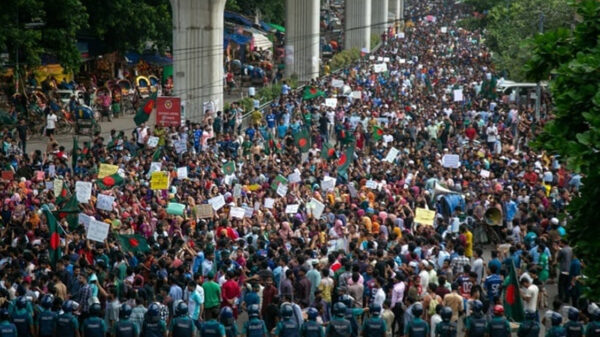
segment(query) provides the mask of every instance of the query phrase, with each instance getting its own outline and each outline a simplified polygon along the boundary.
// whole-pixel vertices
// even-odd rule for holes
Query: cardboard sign
[[[458,168],[460,165],[460,160],[459,155],[453,154],[447,154],[442,157],[442,166],[448,168]]]
[[[380,64],[375,64],[373,67],[374,72],[379,73],[385,72],[389,69],[387,69],[387,64],[385,63],[378,63]]]
[[[115,198],[115,197],[103,194],[99,194],[97,197],[96,208],[102,210],[108,211],[112,211],[113,209],[113,205]]]
[[[328,177],[326,176],[321,182],[321,190],[325,192],[328,192],[334,189],[335,187],[336,182],[336,178]]]
[[[56,196],[60,195],[62,191],[64,182],[60,179],[54,179],[53,184],[53,191]]]
[[[94,219],[91,219],[87,228],[87,239],[98,242],[103,243],[107,237],[109,229],[109,224],[104,222],[98,221]]]
[[[290,204],[292,205],[287,205],[285,211],[286,214],[295,214],[297,213],[299,208],[299,204]]]
[[[187,144],[185,140],[178,140],[174,142],[175,153],[180,154],[187,152]]]
[[[310,202],[310,208],[309,208],[311,213],[314,218],[319,219],[321,216],[325,208],[325,205],[318,200],[314,198],[312,198]]]
[[[151,190],[164,190],[168,189],[169,183],[169,176],[167,172],[162,171],[158,171],[156,172],[152,172],[151,177],[150,186]]]
[[[78,218],[78,224],[82,224],[87,231],[87,227],[88,228],[91,221],[91,220],[95,220],[95,218],[87,215],[83,213],[79,213]]]
[[[245,206],[243,208],[245,212],[244,215],[244,217],[249,218],[251,218],[253,215],[255,209],[253,207],[249,207]]]
[[[173,126],[177,127],[181,126],[181,99],[178,97],[172,97],[158,97],[156,100],[156,125],[163,126]]]
[[[352,91],[350,96],[354,99],[361,99],[362,97],[362,91]]]
[[[99,170],[98,173],[98,179],[101,179],[107,176],[117,173],[118,169],[118,166],[116,165],[104,164],[100,164]]]
[[[344,86],[344,82],[343,80],[333,79],[332,80],[332,86],[336,88],[340,88]]]
[[[224,206],[225,206],[225,200],[223,195],[219,195],[208,200],[208,202],[212,207],[214,211],[217,211]]]
[[[301,177],[300,172],[296,171],[294,172],[288,176],[288,180],[290,184],[294,183],[298,183],[301,182]]]
[[[377,184],[378,186],[377,182],[371,179],[369,179],[366,183],[366,185],[365,186],[370,189],[375,190],[373,189],[377,189]]]
[[[155,172],[160,171],[162,167],[162,163],[160,162],[152,162],[150,167],[148,175],[149,173],[150,177],[152,173]]]
[[[443,34],[447,33],[447,27],[441,27],[440,29],[441,33],[445,33]]]
[[[265,198],[264,203],[264,207],[268,209],[272,209],[274,205],[275,199],[271,198]]]
[[[188,177],[188,168],[186,167],[181,167],[177,168],[177,178],[180,179],[187,179]]]
[[[336,108],[337,106],[337,98],[326,98],[325,103],[326,106],[332,108]]]
[[[286,196],[288,189],[287,185],[283,184],[279,184],[279,185],[276,192],[279,196],[284,197]]]
[[[405,34],[404,32],[400,32],[397,34],[397,38],[399,39],[403,39],[405,38]]]
[[[151,136],[150,136],[147,141],[147,146],[150,148],[154,148],[158,145],[159,139],[159,137]]]
[[[241,197],[241,190],[242,186],[239,184],[235,184],[234,187],[233,191],[233,195],[236,199],[237,198]]]
[[[463,90],[461,89],[456,89],[454,90],[453,91],[453,98],[454,102],[461,102],[464,100],[463,95]]]
[[[243,219],[245,214],[245,212],[244,208],[240,207],[231,207],[230,212],[230,217],[232,218]]]
[[[393,163],[398,155],[399,154],[399,150],[393,147],[389,150],[389,151],[384,160],[385,161],[391,163]]]
[[[77,181],[75,185],[75,191],[76,197],[79,203],[88,203],[91,197],[92,187],[92,182]]]
[[[167,211],[166,209],[167,214],[178,215],[182,216],[184,213],[186,206],[186,205],[180,203],[170,202],[167,205]]]
[[[486,179],[490,177],[490,171],[483,169],[480,171],[480,175],[482,178],[486,178]]]
[[[197,218],[203,219],[208,218],[212,218],[213,216],[213,207],[209,204],[202,204],[196,206],[196,214]]]
[[[428,210],[423,208],[416,208],[416,212],[414,220],[415,223],[418,223],[424,225],[432,226],[434,222],[435,218],[436,212],[432,210]]]

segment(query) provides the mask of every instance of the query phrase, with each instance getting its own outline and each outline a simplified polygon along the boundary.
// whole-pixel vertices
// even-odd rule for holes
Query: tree
[[[240,12],[248,16],[252,16],[256,14],[256,9],[260,10],[264,21],[281,25],[285,25],[285,0],[228,0],[226,4],[226,9],[228,10]]]
[[[566,28],[560,28],[536,37],[532,45],[532,56],[525,68],[527,76],[534,81],[544,80],[552,76],[550,88],[554,105],[554,119],[548,122],[537,140],[537,146],[559,155],[569,168],[583,176],[582,187],[577,195],[568,206],[568,211],[571,218],[567,226],[568,239],[574,245],[575,253],[584,263],[585,285],[592,300],[600,300],[600,246],[596,240],[600,235],[600,227],[597,223],[597,212],[600,208],[600,120],[600,46],[598,38],[600,34],[600,3],[596,0],[580,0],[575,4],[580,20],[572,31]]]

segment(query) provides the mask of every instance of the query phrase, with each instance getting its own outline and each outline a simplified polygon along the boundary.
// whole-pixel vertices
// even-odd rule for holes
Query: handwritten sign
[[[174,142],[174,147],[177,154],[181,154],[187,152],[187,145],[186,141],[182,140],[178,140]]]
[[[445,154],[442,158],[442,166],[448,168],[458,168],[460,165],[459,155],[453,154]]]
[[[350,96],[354,99],[361,99],[362,97],[362,91],[352,91]]]
[[[91,221],[91,220],[95,220],[95,218],[87,215],[83,213],[79,213],[78,218],[78,224],[82,224],[87,231],[87,227],[88,228]]]
[[[312,198],[310,202],[310,211],[311,213],[314,218],[319,219],[321,216],[325,208],[325,205],[318,200],[314,198]]]
[[[214,211],[218,211],[220,209],[224,206],[225,206],[225,200],[223,195],[219,195],[217,196],[212,198],[208,200],[208,202],[212,207]]]
[[[286,214],[295,214],[297,213],[299,208],[299,204],[290,204],[292,205],[287,205],[285,211]]]
[[[392,147],[384,159],[384,161],[391,163],[393,163],[398,155],[399,151],[399,150],[393,147]]]
[[[230,217],[232,218],[243,219],[245,214],[245,212],[244,208],[240,207],[231,207],[230,212]]]
[[[112,211],[115,198],[113,196],[109,196],[104,194],[99,194],[97,197],[96,208],[102,210],[108,211]]]
[[[387,65],[386,63],[377,63],[379,64],[374,64],[373,67],[374,72],[379,73],[386,72],[388,70]]]
[[[196,206],[196,214],[197,218],[203,219],[208,218],[212,218],[213,216],[213,207],[209,204],[202,204]]]
[[[169,181],[169,177],[167,172],[161,171],[156,171],[158,172],[153,172],[152,171],[150,184],[151,190],[164,190],[168,189]]]
[[[367,181],[365,186],[370,189],[375,190],[373,189],[377,189],[377,182],[371,179],[370,179]]]
[[[463,95],[463,90],[461,89],[456,89],[454,90],[453,91],[453,97],[454,102],[462,102],[464,100]]]
[[[239,184],[235,184],[234,187],[233,191],[233,195],[236,199],[237,198],[241,197],[241,192],[242,186]]]
[[[188,178],[188,168],[186,167],[180,167],[178,168],[177,169],[177,178],[183,180]]]
[[[147,141],[147,146],[150,148],[154,148],[158,145],[159,139],[159,137],[151,136],[150,136]]]
[[[436,213],[435,211],[422,208],[416,208],[416,212],[414,220],[415,223],[419,223],[419,224],[431,226],[433,225]]]
[[[336,79],[332,79],[332,86],[336,88],[340,88],[344,86],[344,81],[342,80]]]
[[[336,178],[334,178],[326,176],[321,182],[321,190],[327,192],[333,190],[335,187],[336,182]]]
[[[160,162],[152,162],[150,166],[149,173],[147,173],[151,176],[153,172],[155,172],[160,171],[162,167],[162,163]]]
[[[351,182],[348,186],[349,191],[352,198],[356,198],[358,197],[358,193],[356,189],[352,183]]]
[[[332,108],[336,108],[337,106],[337,98],[326,98],[325,103],[326,106]]]
[[[92,187],[92,182],[77,181],[75,185],[75,191],[76,197],[79,203],[88,203],[91,197]]]
[[[251,218],[253,215],[255,209],[252,207],[244,206],[243,208],[245,212],[244,215],[244,217],[249,218]]]
[[[287,185],[283,184],[279,184],[279,185],[276,192],[279,196],[284,197],[286,196],[288,189]]]
[[[101,179],[107,176],[113,175],[113,174],[117,173],[118,169],[118,166],[116,165],[104,164],[100,164],[98,175],[98,178]]]
[[[480,175],[482,178],[486,178],[486,179],[490,177],[490,171],[483,169],[480,171]]]
[[[264,203],[264,207],[268,209],[272,209],[274,205],[275,199],[271,198],[265,198]]]
[[[62,191],[64,182],[60,179],[54,179],[53,184],[53,189],[54,195],[60,195]]]
[[[300,173],[299,171],[296,171],[294,172],[288,176],[288,179],[289,183],[297,183],[301,182],[301,178]]]
[[[90,221],[87,230],[87,239],[98,242],[102,243],[107,237],[109,229],[109,224],[104,222],[98,221],[94,219],[90,219]]]

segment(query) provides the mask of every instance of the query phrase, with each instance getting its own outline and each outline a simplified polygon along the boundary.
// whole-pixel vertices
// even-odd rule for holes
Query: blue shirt
[[[275,115],[272,113],[271,113],[267,115],[266,118],[268,128],[274,128],[275,126]]]
[[[287,132],[288,127],[285,125],[279,125],[277,128],[277,136],[280,138],[284,138]]]
[[[493,274],[488,276],[487,276],[484,283],[487,295],[490,302],[494,303],[494,298],[499,298],[502,282],[503,282],[501,277],[497,274]]]
[[[246,136],[247,134],[250,140],[251,141],[252,141],[256,132],[257,131],[253,128],[248,128],[246,131]]]

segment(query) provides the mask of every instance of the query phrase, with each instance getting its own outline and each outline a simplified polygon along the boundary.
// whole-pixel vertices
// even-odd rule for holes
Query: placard
[[[186,205],[180,203],[170,202],[167,205],[167,211],[166,209],[167,214],[176,215],[180,215],[181,217],[184,213],[186,206]]]
[[[169,176],[167,172],[162,171],[158,171],[156,172],[152,172],[151,177],[150,186],[151,190],[164,190],[168,189],[169,183]]]
[[[99,170],[98,173],[98,179],[101,179],[107,176],[117,173],[118,169],[118,166],[116,165],[104,164],[100,164]]]
[[[253,207],[244,206],[243,208],[245,212],[244,213],[244,217],[249,218],[251,218],[252,217],[255,210]]]
[[[317,219],[319,219],[321,216],[325,208],[325,205],[318,200],[314,198],[312,198],[310,202],[311,206],[311,212],[313,217]]]
[[[447,33],[447,27],[443,26],[445,27],[441,27],[440,29],[441,33],[445,33],[443,34]]]
[[[461,89],[454,89],[453,92],[454,102],[459,102],[463,101],[463,90]]]
[[[184,140],[176,140],[174,143],[175,152],[178,154],[181,154],[187,152],[187,142]]]
[[[358,196],[357,190],[356,189],[352,183],[349,183],[348,186],[349,191],[352,198],[357,198]]]
[[[83,213],[79,213],[78,216],[78,224],[83,225],[86,230],[88,228],[91,221],[91,220],[95,220],[95,218],[87,215]]]
[[[75,185],[75,191],[76,197],[79,203],[88,203],[91,197],[92,187],[92,182],[77,181]]]
[[[374,72],[379,73],[385,72],[389,69],[387,69],[387,64],[385,63],[380,63],[378,64],[374,64],[373,67]]]
[[[391,163],[393,163],[398,155],[399,154],[399,150],[393,147],[392,147],[384,159],[384,161]]]
[[[181,126],[181,99],[178,97],[173,97],[169,96],[167,97],[157,97],[156,102],[156,124],[160,126],[173,126],[177,127]]]
[[[336,108],[337,106],[337,98],[326,98],[325,103],[326,106],[332,108]]]
[[[64,182],[60,179],[54,179],[53,184],[53,191],[55,196],[57,196],[61,194],[63,187]]]
[[[414,217],[414,222],[417,223],[424,225],[432,226],[434,222],[435,218],[436,212],[432,210],[428,210],[423,208],[416,208],[415,219]]]
[[[287,178],[286,178],[279,174],[279,175],[276,176],[274,180],[271,184],[271,189],[276,191],[279,184],[288,184],[288,182]]]
[[[87,228],[87,239],[98,242],[103,243],[107,237],[109,229],[109,224],[104,222],[98,221],[94,219],[91,219]]]
[[[287,205],[285,211],[286,214],[295,214],[297,213],[299,208],[299,204],[290,204],[292,205]]]
[[[377,189],[377,184],[378,186],[377,182],[371,179],[369,179],[366,183],[366,185],[365,186],[370,189],[375,190],[373,189]]]
[[[45,187],[45,191],[53,190],[53,185],[54,185],[52,181],[46,181],[45,183],[44,181]]]
[[[268,209],[272,209],[274,205],[275,199],[271,198],[265,198],[264,203],[264,207]]]
[[[362,99],[362,91],[352,91],[350,96],[354,99]]]
[[[154,172],[160,171],[162,167],[162,163],[160,162],[151,162],[151,163],[148,175],[149,174],[150,175]]]
[[[50,164],[48,168],[48,177],[50,178],[54,178],[56,175],[56,166],[54,164]]]
[[[244,208],[240,207],[231,207],[230,212],[230,217],[232,218],[243,219],[245,214],[245,212]]]
[[[487,179],[488,178],[490,177],[490,171],[483,169],[480,172],[480,176]]]
[[[334,178],[326,176],[321,182],[321,190],[325,192],[327,192],[333,190],[335,187],[336,182],[336,178]]]
[[[399,39],[403,39],[405,38],[405,34],[404,32],[400,32],[397,34],[397,38]]]
[[[241,197],[241,190],[242,186],[239,184],[235,184],[234,187],[233,191],[233,195],[236,199],[237,198]]]
[[[187,179],[188,177],[188,168],[186,167],[181,167],[177,168],[177,178],[180,179]]]
[[[159,137],[154,136],[150,136],[147,141],[147,146],[150,148],[154,148],[158,145],[159,141]]]
[[[288,176],[288,180],[290,184],[297,183],[301,182],[301,177],[300,172],[296,171],[294,172]]]
[[[339,88],[343,87],[344,85],[344,81],[342,80],[336,79],[332,79],[332,87]]]
[[[283,184],[279,184],[279,185],[276,192],[279,196],[284,197],[286,196],[288,189],[287,185]]]
[[[390,58],[388,57],[384,57],[383,60],[383,62],[388,63],[390,62]]]
[[[96,207],[98,209],[108,211],[112,211],[113,209],[113,205],[115,198],[115,197],[103,194],[98,194],[97,198]]]
[[[196,214],[197,218],[203,219],[208,218],[212,218],[213,216],[213,207],[209,204],[202,204],[196,206]]]
[[[214,211],[217,211],[224,206],[225,206],[225,200],[223,195],[219,195],[217,196],[212,198],[208,200],[208,202],[212,207]]]
[[[460,160],[459,155],[453,154],[445,154],[442,158],[442,166],[448,168],[458,168],[460,165]]]

